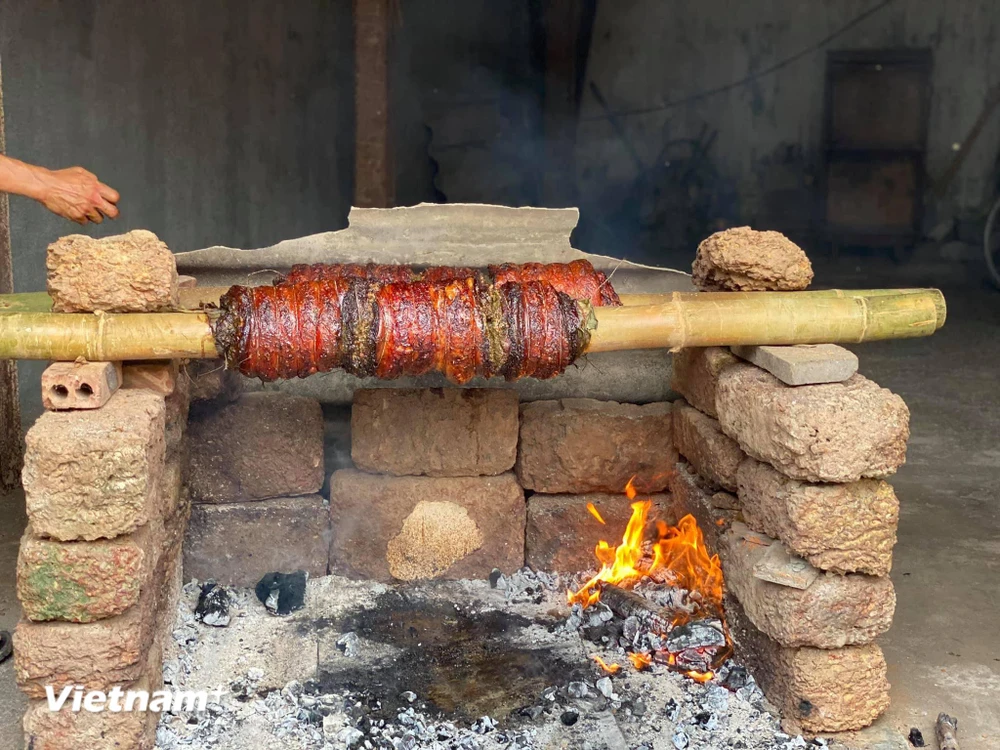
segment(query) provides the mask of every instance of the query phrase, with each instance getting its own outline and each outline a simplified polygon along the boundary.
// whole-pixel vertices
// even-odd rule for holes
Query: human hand
[[[38,200],[53,213],[83,225],[89,222],[100,224],[106,216],[113,219],[120,215],[116,204],[120,198],[119,192],[99,181],[96,175],[79,166],[58,170],[44,170],[38,176],[40,184]]]

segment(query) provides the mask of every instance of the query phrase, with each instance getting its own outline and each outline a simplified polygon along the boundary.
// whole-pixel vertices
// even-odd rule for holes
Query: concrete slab
[[[853,352],[834,344],[815,344],[813,345],[779,346],[735,346],[730,348],[733,354],[766,370],[786,384],[795,386],[800,385],[843,382],[852,376],[858,370],[858,358]]]

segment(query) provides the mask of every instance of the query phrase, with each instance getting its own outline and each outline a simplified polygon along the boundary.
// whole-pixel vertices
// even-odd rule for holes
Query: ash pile
[[[225,691],[204,710],[165,712],[158,728],[157,749],[208,748],[223,750],[339,750],[347,748],[394,750],[529,750],[555,748],[591,750],[683,750],[687,748],[783,749],[827,746],[824,741],[787,736],[751,676],[731,658],[699,681],[683,673],[718,664],[724,624],[705,618],[675,627],[664,637],[643,612],[693,607],[689,593],[646,583],[622,593],[633,609],[625,616],[616,612],[619,592],[605,585],[603,603],[566,605],[570,581],[525,569],[509,577],[496,573],[487,581],[442,581],[396,587],[329,576],[308,581],[303,608],[281,617],[267,610],[252,590],[228,589],[228,618],[218,615],[218,593],[213,594],[212,626],[194,614],[205,589],[193,582],[185,587],[164,673],[167,688],[191,690],[223,686]],[[649,656],[649,662],[633,661],[640,652]]]

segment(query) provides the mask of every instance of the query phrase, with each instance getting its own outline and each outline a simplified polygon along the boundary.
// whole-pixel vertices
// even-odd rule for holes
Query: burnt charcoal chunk
[[[272,614],[287,615],[304,607],[307,574],[300,570],[290,574],[278,573],[270,573],[264,576],[255,587],[256,596]]]
[[[911,728],[908,735],[909,742],[914,747],[925,747],[926,745],[922,734],[920,730],[916,728]]]
[[[195,612],[196,619],[206,625],[217,627],[226,627],[230,621],[230,597],[227,589],[218,585],[213,581],[209,581],[202,586]]]
[[[561,722],[566,726],[572,726],[577,723],[579,716],[578,712],[574,710],[568,710],[563,712],[560,718]]]

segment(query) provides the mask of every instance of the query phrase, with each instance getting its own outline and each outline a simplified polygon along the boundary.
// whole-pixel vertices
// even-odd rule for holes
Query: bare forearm
[[[44,173],[49,171],[43,168],[37,167],[6,156],[0,155],[0,192],[4,192],[24,196],[37,200],[43,200],[45,191],[45,184]]]
[[[0,191],[29,197],[41,203],[53,213],[81,224],[89,222],[100,223],[104,217],[116,218],[119,212],[116,205],[120,197],[117,191],[98,180],[95,175],[80,167],[55,170],[28,164],[12,158],[0,155]]]

